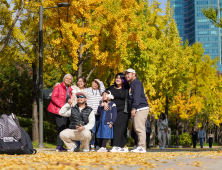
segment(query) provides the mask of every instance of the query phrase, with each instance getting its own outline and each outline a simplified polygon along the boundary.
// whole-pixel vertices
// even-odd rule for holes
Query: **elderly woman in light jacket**
[[[165,149],[166,137],[166,133],[164,129],[168,127],[168,119],[167,121],[166,117],[164,113],[162,113],[161,112],[160,117],[157,121],[157,125],[159,128],[158,135],[158,139],[161,146],[160,145],[160,149]]]

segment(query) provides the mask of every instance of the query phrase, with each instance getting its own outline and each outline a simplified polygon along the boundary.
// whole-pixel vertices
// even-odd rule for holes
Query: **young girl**
[[[97,112],[100,116],[100,123],[99,128],[97,134],[97,138],[99,138],[99,142],[100,148],[97,152],[107,152],[106,147],[107,140],[113,138],[113,125],[116,119],[117,115],[117,111],[115,103],[110,100],[114,99],[114,98],[110,91],[104,91],[102,95],[102,100],[101,104],[98,108]]]

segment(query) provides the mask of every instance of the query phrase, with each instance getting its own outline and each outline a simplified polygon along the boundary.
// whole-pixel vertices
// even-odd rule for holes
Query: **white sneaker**
[[[164,147],[160,148],[163,150],[166,148]]]
[[[89,152],[89,150],[83,149],[83,152]]]
[[[115,146],[109,151],[112,152],[119,152],[120,148]]]
[[[162,146],[160,146],[159,149],[162,149]]]
[[[131,152],[140,153],[146,153],[146,150],[142,147],[137,147],[136,149],[132,150],[131,151]]]
[[[129,152],[128,148],[121,148],[120,147],[119,152]]]
[[[70,152],[74,152],[74,149],[77,147],[75,143],[74,143],[71,149],[66,151]]]
[[[98,152],[107,152],[106,148],[102,147],[98,150],[96,151]]]

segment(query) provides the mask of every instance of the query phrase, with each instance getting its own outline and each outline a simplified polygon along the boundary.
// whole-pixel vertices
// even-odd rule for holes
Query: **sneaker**
[[[89,152],[89,150],[85,149],[83,149],[83,152]]]
[[[74,152],[80,152],[80,148],[76,147],[74,150]]]
[[[160,146],[159,149],[162,149],[162,146]]]
[[[58,147],[57,145],[56,152],[63,152],[68,150],[66,149],[62,146],[59,145]]]
[[[94,145],[91,145],[91,152],[94,152],[95,150],[95,149]]]
[[[133,150],[137,148],[136,144],[132,149]]]
[[[166,148],[164,147],[160,148],[163,150]]]
[[[98,152],[107,152],[106,148],[102,147],[98,150],[96,151]]]
[[[99,150],[101,148],[98,146],[96,146],[96,150]]]
[[[77,147],[76,144],[73,144],[72,148],[69,150],[66,151],[70,152],[74,152]]]
[[[118,152],[129,152],[128,148],[120,148]]]
[[[122,148],[114,146],[110,151],[111,152],[120,152],[118,151]]]
[[[146,153],[146,150],[145,149],[141,147],[137,147],[136,149],[132,150],[131,151],[131,152],[140,153]]]

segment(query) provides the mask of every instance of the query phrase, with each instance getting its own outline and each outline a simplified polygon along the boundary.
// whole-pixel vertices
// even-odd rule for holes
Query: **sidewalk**
[[[158,170],[164,170],[168,169],[183,170],[217,170],[221,169],[222,165],[222,151],[221,153],[222,147],[213,148],[211,149],[208,148],[200,149],[181,148],[160,150],[161,149],[149,149],[147,153],[109,153],[111,152],[106,153],[88,152],[90,153],[76,152],[71,153],[65,152],[56,152],[52,149],[37,149],[38,153],[35,155],[12,155],[14,156],[6,155],[0,155],[0,169],[9,169],[13,170],[18,169],[64,169],[70,170],[83,169],[98,170],[102,169],[137,170],[149,169]]]

